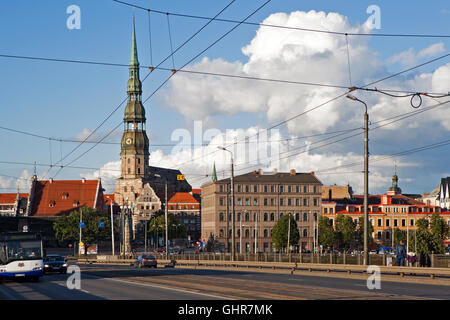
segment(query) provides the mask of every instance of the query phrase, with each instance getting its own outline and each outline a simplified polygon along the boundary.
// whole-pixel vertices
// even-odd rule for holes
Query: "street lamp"
[[[111,229],[112,253],[113,257],[115,255],[115,251],[114,236],[114,229],[113,212],[113,201],[112,197],[107,196],[107,197],[110,201],[111,215]]]
[[[233,157],[233,153],[229,150],[223,147],[218,146],[218,149],[229,152],[231,156],[231,179],[230,183],[231,195],[232,217],[232,261],[236,260],[235,259],[235,216],[234,195],[234,172]],[[240,245],[242,248],[242,243]]]
[[[364,265],[368,265],[368,261],[369,257],[368,252],[368,185],[369,181],[368,172],[368,124],[369,118],[367,110],[367,104],[361,100],[360,100],[352,95],[348,94],[346,97],[352,100],[357,101],[363,104],[365,108],[364,119]]]

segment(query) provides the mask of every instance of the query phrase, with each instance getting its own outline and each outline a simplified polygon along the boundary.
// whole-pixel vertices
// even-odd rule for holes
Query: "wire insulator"
[[[410,102],[412,107],[415,108],[419,108],[421,106],[422,102],[422,98],[420,93],[415,93],[417,94],[414,94],[411,98]],[[418,105],[414,105],[413,100],[415,96],[416,98],[416,95],[419,99],[419,103]]]

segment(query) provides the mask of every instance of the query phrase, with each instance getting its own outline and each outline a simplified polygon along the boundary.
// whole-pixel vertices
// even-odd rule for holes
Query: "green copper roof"
[[[215,181],[213,182],[217,181],[217,177],[215,163],[214,161],[213,170],[212,177],[212,181]]]
[[[130,62],[130,66],[139,66],[138,56],[137,51],[136,39],[135,32],[135,20],[133,15],[133,23],[132,40],[131,55]]]

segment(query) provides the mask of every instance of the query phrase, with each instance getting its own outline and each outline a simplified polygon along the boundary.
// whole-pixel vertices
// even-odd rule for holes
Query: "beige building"
[[[296,173],[294,169],[287,173],[264,173],[259,170],[234,177],[235,227],[235,233],[236,253],[241,252],[241,234],[242,236],[242,253],[254,252],[255,234],[256,229],[257,252],[270,252],[274,251],[271,235],[273,227],[282,216],[288,214],[292,215],[298,226],[300,240],[298,244],[291,244],[312,251],[314,243],[314,231],[317,227],[317,218],[321,211],[322,184],[313,173]],[[201,197],[202,201],[201,228],[202,238],[207,240],[212,234],[220,243],[225,252],[231,252],[232,234],[230,178],[211,182],[202,186]]]

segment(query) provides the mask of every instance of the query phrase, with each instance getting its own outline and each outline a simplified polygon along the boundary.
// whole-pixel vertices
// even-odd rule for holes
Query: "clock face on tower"
[[[127,138],[126,140],[126,144],[128,144],[128,145],[132,143],[132,139],[131,138]]]

